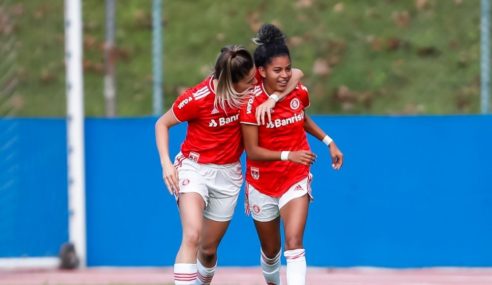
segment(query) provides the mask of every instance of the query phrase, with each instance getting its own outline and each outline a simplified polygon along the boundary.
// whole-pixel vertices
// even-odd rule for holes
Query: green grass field
[[[336,1],[330,0],[261,1],[257,0],[218,1],[214,0],[182,0],[178,1],[163,1],[165,108],[169,107],[181,90],[198,82],[208,73],[221,46],[232,43],[240,43],[253,50],[254,46],[250,40],[262,22],[270,22],[279,25],[288,37],[294,66],[301,68],[305,73],[304,83],[309,87],[312,101],[311,113],[347,114],[466,114],[479,112],[480,1],[476,0],[403,0]],[[15,37],[16,47],[4,53],[15,57],[15,78],[18,82],[14,93],[8,101],[16,116],[63,116],[65,112],[63,1],[30,1],[10,0],[1,9],[15,28],[3,32],[3,37]],[[152,1],[127,0],[117,2],[117,113],[121,116],[149,115],[152,111],[151,12]],[[88,116],[104,116],[103,79],[104,0],[83,0],[84,33],[85,109]],[[6,67],[0,66],[0,76],[5,73]]]

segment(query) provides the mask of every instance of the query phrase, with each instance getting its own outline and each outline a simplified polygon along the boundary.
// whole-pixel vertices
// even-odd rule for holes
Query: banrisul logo
[[[209,122],[209,127],[217,127],[218,126],[217,122],[213,119]]]
[[[209,127],[219,127],[227,125],[234,122],[238,121],[239,117],[239,114],[237,114],[232,116],[226,117],[222,117],[217,120],[213,119],[209,122]]]
[[[301,113],[293,115],[294,116],[284,119],[277,119],[272,122],[267,123],[266,128],[277,128],[304,121],[304,112],[301,112]]]

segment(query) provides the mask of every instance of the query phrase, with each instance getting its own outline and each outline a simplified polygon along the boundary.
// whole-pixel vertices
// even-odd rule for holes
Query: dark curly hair
[[[263,24],[257,33],[256,37],[252,39],[254,43],[258,45],[254,52],[254,59],[256,67],[263,67],[271,62],[272,58],[279,56],[288,56],[290,60],[290,53],[285,41],[285,35],[281,32],[279,28],[271,24]]]

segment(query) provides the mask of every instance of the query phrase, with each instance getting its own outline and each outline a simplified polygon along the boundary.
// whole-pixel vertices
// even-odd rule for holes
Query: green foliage
[[[164,37],[164,77],[165,109],[169,108],[180,91],[198,82],[209,73],[220,48],[226,44],[239,43],[253,50],[254,46],[250,40],[262,22],[278,24],[288,37],[294,66],[301,68],[305,74],[303,81],[309,88],[312,101],[311,113],[349,114],[438,114],[479,112],[480,1],[396,0],[347,1],[319,0],[272,1],[252,0],[221,1],[213,0],[180,0],[176,1],[164,1],[163,17]],[[14,15],[16,38],[18,42],[17,56],[19,84],[17,92],[18,116],[63,116],[65,112],[63,1],[17,1],[11,1],[10,10],[21,7],[22,12]],[[152,36],[151,1],[127,0],[117,2],[117,115],[122,116],[150,115],[152,111]],[[103,86],[104,64],[104,0],[83,0],[84,33],[85,109],[88,116],[104,116]]]

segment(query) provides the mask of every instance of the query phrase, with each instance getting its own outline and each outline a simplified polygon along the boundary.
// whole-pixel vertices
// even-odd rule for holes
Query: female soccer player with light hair
[[[281,239],[280,232],[280,220],[283,221],[285,238],[284,255],[287,261],[287,283],[291,285],[304,285],[306,277],[306,263],[303,237],[311,194],[310,184],[311,180],[310,167],[316,156],[310,150],[306,136],[306,131],[327,144],[333,161],[332,167],[337,170],[343,165],[343,155],[332,140],[303,111],[309,106],[309,98],[307,88],[299,83],[296,88],[276,104],[272,114],[272,122],[259,126],[251,110],[268,100],[274,92],[284,92],[292,75],[291,62],[289,50],[285,43],[285,37],[277,27],[267,24],[261,27],[254,41],[258,45],[254,53],[255,65],[262,78],[241,113],[242,130],[247,157],[246,181],[247,209],[251,212],[261,244],[261,266],[267,284],[279,284]]]
[[[243,150],[239,116],[240,109],[246,95],[257,81],[255,75],[256,70],[252,56],[245,48],[237,45],[223,47],[216,61],[213,74],[195,86],[187,90],[177,98],[173,105],[156,123],[156,140],[163,172],[163,177],[168,190],[176,197],[182,226],[182,241],[175,260],[174,269],[175,284],[210,284],[217,264],[217,248],[232,218],[243,179],[239,160]],[[173,165],[169,153],[169,128],[184,121],[188,122],[187,134]],[[259,114],[259,118],[274,104],[274,100],[269,101]],[[293,81],[289,88],[294,89],[298,81]],[[285,96],[286,92],[278,97]]]

